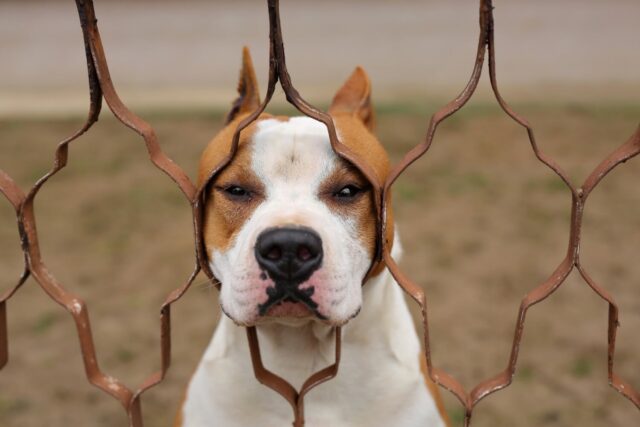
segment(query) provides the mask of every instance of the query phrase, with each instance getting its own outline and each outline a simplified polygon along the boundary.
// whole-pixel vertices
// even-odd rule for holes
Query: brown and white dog
[[[254,376],[244,328],[238,326],[257,325],[264,364],[298,388],[313,373],[334,362],[332,325],[344,325],[341,368],[337,377],[313,390],[305,400],[306,427],[378,426],[383,427],[440,427],[447,424],[437,388],[423,374],[418,336],[403,295],[387,270],[379,265],[364,287],[362,281],[373,260],[375,248],[376,220],[372,191],[368,182],[354,167],[333,153],[325,125],[308,117],[277,117],[265,114],[242,132],[237,155],[208,187],[204,231],[206,248],[212,272],[221,283],[220,301],[224,315],[190,383],[175,425],[187,427],[281,427],[291,425],[293,411],[283,398],[258,383]],[[371,166],[382,183],[390,169],[387,154],[372,132],[374,118],[370,98],[370,82],[363,69],[357,68],[335,97],[329,111],[335,122],[340,141]],[[237,123],[260,105],[258,86],[249,53],[245,50],[237,100],[226,127],[208,145],[201,158],[199,178],[202,183],[228,152]],[[401,249],[396,235],[392,252],[397,259]]]

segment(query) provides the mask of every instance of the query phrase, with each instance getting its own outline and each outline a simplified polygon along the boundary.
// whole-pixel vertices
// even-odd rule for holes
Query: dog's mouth
[[[326,317],[318,311],[318,304],[310,298],[316,290],[312,287],[301,289],[294,287],[276,286],[267,288],[268,299],[265,303],[257,305],[260,316],[267,317],[294,317],[298,318],[309,317],[313,315],[322,320],[326,320]]]

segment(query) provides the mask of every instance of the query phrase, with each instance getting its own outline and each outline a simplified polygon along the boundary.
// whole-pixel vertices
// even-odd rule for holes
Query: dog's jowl
[[[205,243],[211,270],[221,283],[220,304],[224,313],[211,342],[193,375],[175,425],[193,427],[280,427],[292,425],[292,409],[282,397],[260,385],[254,376],[243,326],[257,326],[264,364],[298,388],[311,374],[334,362],[333,326],[343,325],[342,360],[338,377],[313,390],[305,400],[306,427],[382,426],[387,427],[437,427],[446,425],[438,392],[422,373],[419,341],[402,293],[382,264],[374,266],[366,284],[362,282],[372,263],[376,247],[376,216],[372,187],[357,169],[333,153],[325,125],[308,117],[279,117],[263,114],[242,133],[236,156],[207,186],[204,228]],[[370,98],[370,83],[365,71],[358,67],[335,96],[330,111],[340,140],[384,182],[389,166],[386,152],[373,134],[374,116]],[[229,114],[227,126],[211,141],[202,155],[199,173],[201,184],[228,153],[234,132],[240,122],[260,105],[258,86],[249,54],[245,49],[238,98]],[[399,258],[400,248],[390,212],[387,239],[393,243],[393,255]]]

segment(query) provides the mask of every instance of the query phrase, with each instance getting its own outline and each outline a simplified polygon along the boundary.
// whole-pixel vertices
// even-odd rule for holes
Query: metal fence
[[[480,0],[479,20],[480,31],[474,67],[470,78],[460,95],[439,110],[431,117],[426,137],[410,151],[393,169],[385,182],[379,182],[369,165],[356,158],[338,139],[332,118],[305,101],[294,87],[287,69],[279,12],[279,0],[267,0],[270,25],[270,49],[268,91],[260,107],[239,124],[234,134],[230,151],[222,162],[212,172],[207,182],[214,178],[234,157],[242,130],[258,118],[269,103],[279,81],[289,102],[302,113],[323,123],[328,131],[332,147],[337,154],[354,165],[372,184],[378,218],[376,256],[373,263],[384,262],[400,286],[421,308],[422,313],[426,366],[431,379],[452,393],[465,408],[465,426],[469,425],[474,408],[481,399],[510,385],[516,369],[520,344],[528,310],[557,290],[575,267],[589,287],[608,304],[608,377],[610,385],[640,409],[640,392],[615,373],[614,356],[619,310],[613,296],[591,278],[581,261],[579,252],[583,209],[591,192],[611,170],[640,152],[640,127],[617,149],[601,162],[580,187],[574,186],[561,168],[538,148],[533,130],[527,121],[510,108],[500,94],[496,77],[493,8],[491,0]],[[16,285],[0,297],[0,368],[5,367],[9,360],[6,312],[7,303],[29,276],[33,277],[50,298],[62,306],[74,319],[81,348],[86,375],[89,382],[120,402],[128,416],[130,427],[142,427],[141,397],[145,391],[161,382],[169,369],[171,349],[170,320],[171,305],[187,291],[201,269],[212,279],[202,236],[202,223],[205,183],[198,189],[184,171],[163,153],[153,128],[129,110],[119,98],[111,79],[98,28],[92,0],[75,0],[83,33],[89,84],[89,112],[85,123],[76,133],[61,142],[55,150],[53,168],[25,193],[9,175],[0,170],[0,191],[14,208],[24,256],[24,271]],[[390,253],[389,242],[385,241],[386,209],[390,202],[389,195],[394,182],[405,170],[429,150],[439,125],[465,105],[475,92],[486,59],[488,63],[490,83],[496,99],[504,113],[526,130],[532,150],[539,161],[557,175],[572,193],[572,208],[567,255],[545,281],[526,294],[520,305],[508,364],[500,374],[479,383],[472,390],[466,390],[453,376],[433,365],[431,358],[426,298],[424,290],[400,270]],[[81,297],[66,290],[45,265],[39,248],[34,201],[40,189],[67,164],[69,145],[76,140],[98,120],[103,100],[121,123],[140,135],[145,143],[151,162],[174,181],[192,208],[196,248],[196,261],[193,273],[183,284],[168,295],[161,307],[160,330],[161,369],[149,376],[137,389],[128,388],[119,380],[101,371],[98,364],[87,306]],[[304,398],[310,390],[338,374],[341,341],[340,328],[336,328],[335,363],[313,375],[298,390],[262,364],[256,330],[250,327],[246,332],[256,379],[279,394],[292,405],[294,426],[304,426]]]

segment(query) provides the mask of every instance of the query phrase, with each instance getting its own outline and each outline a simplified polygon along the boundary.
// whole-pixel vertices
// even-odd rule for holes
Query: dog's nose
[[[313,230],[306,227],[279,227],[265,230],[258,237],[255,249],[255,256],[260,267],[268,272],[270,278],[276,282],[285,281],[293,285],[297,285],[308,279],[314,271],[320,267],[323,255],[321,237]]]

